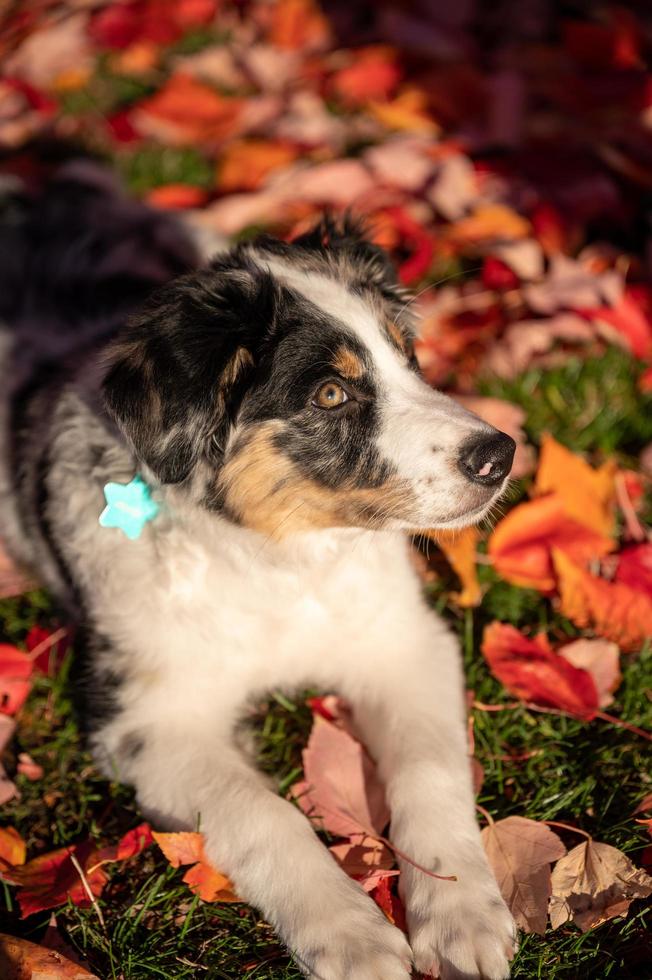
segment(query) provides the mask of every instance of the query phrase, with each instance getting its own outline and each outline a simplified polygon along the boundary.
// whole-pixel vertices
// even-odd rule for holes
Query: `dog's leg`
[[[411,951],[402,933],[390,923],[363,890],[341,870],[314,833],[306,818],[294,805],[271,792],[263,777],[237,753],[226,738],[210,738],[208,731],[199,739],[195,732],[179,731],[173,739],[168,732],[150,732],[143,740],[138,759],[129,765],[129,779],[135,783],[142,808],[160,825],[197,827],[197,819],[206,839],[207,854],[215,866],[230,877],[239,896],[259,909],[294,953],[299,964],[308,976],[325,980],[409,980]]]
[[[408,863],[401,862],[401,888],[405,900],[410,939],[418,971],[432,972],[446,980],[479,977],[497,980],[508,976],[515,935],[514,924],[485,858],[476,818],[466,735],[464,689],[460,655],[456,641],[428,616],[426,623],[422,614],[405,644],[399,647],[399,640],[381,664],[376,648],[371,672],[353,698],[356,721],[384,779],[392,817],[391,840],[414,861],[441,875],[457,875],[457,881],[443,881],[431,878]]]

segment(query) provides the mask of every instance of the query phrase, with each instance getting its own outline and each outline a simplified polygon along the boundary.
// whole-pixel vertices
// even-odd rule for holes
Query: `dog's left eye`
[[[312,404],[318,408],[327,409],[337,408],[350,400],[349,396],[342,386],[333,381],[329,381],[321,386],[315,394],[312,400]]]

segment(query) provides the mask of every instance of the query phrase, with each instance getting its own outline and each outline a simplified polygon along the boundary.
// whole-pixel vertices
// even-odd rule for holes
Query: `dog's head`
[[[420,376],[414,353],[409,311],[386,254],[363,239],[354,228],[326,223],[289,245],[266,239],[240,246],[201,271],[175,281],[160,290],[112,348],[104,388],[107,405],[143,463],[163,483],[188,483],[206,504],[237,523],[274,535],[325,527],[456,528],[481,520],[504,488],[511,467],[515,442],[429,387]]]

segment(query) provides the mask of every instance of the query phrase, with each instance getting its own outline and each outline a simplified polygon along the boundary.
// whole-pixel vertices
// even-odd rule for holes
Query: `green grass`
[[[181,880],[183,872],[172,870],[155,846],[122,866],[109,866],[110,882],[99,901],[105,927],[94,909],[63,908],[56,913],[60,928],[101,978],[130,980],[253,977],[257,980],[299,980],[299,971],[257,913],[242,905],[211,905],[196,900]],[[627,853],[637,865],[650,838],[631,816],[636,803],[650,790],[649,744],[625,730],[598,720],[590,723],[518,707],[495,712],[474,711],[475,752],[486,773],[478,801],[497,819],[512,814],[576,825]],[[90,835],[103,842],[113,841],[141,819],[130,790],[100,778],[84,749],[74,718],[65,664],[56,679],[39,678],[21,716],[14,752],[27,751],[46,769],[43,779],[34,783],[17,776],[22,798],[3,807],[2,825],[15,825],[29,843],[30,856]],[[618,352],[596,362],[572,362],[547,374],[531,372],[515,382],[492,384],[490,391],[523,404],[528,413],[527,430],[535,437],[547,429],[572,447],[598,454],[616,451],[633,458],[647,439],[651,421],[641,416],[645,401],[637,392],[631,362]],[[525,936],[514,964],[513,977],[570,980],[605,977],[650,980],[652,956],[649,916],[642,902],[636,902],[627,919],[617,919],[583,935],[571,924],[543,937]],[[547,630],[556,640],[577,633],[546,598],[501,582],[489,567],[480,567],[486,597],[480,609],[459,612],[448,601],[449,592],[458,586],[442,560],[439,581],[429,589],[429,598],[458,632],[465,656],[468,683],[480,703],[512,702],[478,654],[482,627],[494,617],[518,626]],[[291,702],[280,693],[259,706],[252,723],[260,765],[283,792],[301,773],[301,751],[310,728],[310,712],[302,698]],[[652,649],[623,660],[623,681],[609,712],[636,726],[652,725]],[[53,623],[56,616],[43,592],[34,592],[20,599],[0,602],[0,626],[5,640],[20,643],[33,622]],[[39,941],[44,932],[49,912],[20,920],[11,888],[0,890],[1,930]],[[550,394],[553,383],[568,394],[563,412]],[[570,848],[582,839],[568,831],[558,831]],[[595,414],[606,412],[609,424]]]

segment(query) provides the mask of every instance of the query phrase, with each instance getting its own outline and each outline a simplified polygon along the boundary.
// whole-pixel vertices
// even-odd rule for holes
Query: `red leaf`
[[[29,656],[14,646],[7,644],[0,644],[0,712],[7,714],[14,714],[21,708],[29,693],[31,686],[30,679],[33,669],[33,665]]]
[[[36,624],[29,631],[26,638],[27,651],[33,654],[37,647],[41,649],[36,657],[31,657],[34,668],[53,677],[57,672],[60,665],[70,644],[70,638],[68,633],[51,642],[50,641],[57,631],[50,630]]]
[[[511,693],[524,700],[566,711],[571,714],[587,719],[594,717],[599,707],[599,698],[593,678],[587,671],[573,666],[566,660],[552,650],[545,636],[540,635],[530,640],[511,625],[494,622],[485,628],[482,645],[482,651],[493,673]]]
[[[637,591],[643,592],[652,600],[652,542],[647,542],[622,549],[618,557],[618,563],[615,576],[615,581],[622,583]]]
[[[481,276],[483,284],[487,289],[496,290],[506,290],[516,288],[519,284],[519,279],[513,271],[506,263],[499,259],[492,256],[488,256],[484,259]]]
[[[647,288],[630,286],[625,291],[619,302],[612,307],[604,307],[589,309],[577,309],[576,312],[588,319],[594,320],[611,328],[625,341],[635,356],[642,359],[649,359],[652,355],[652,319],[650,313],[652,297]]]

